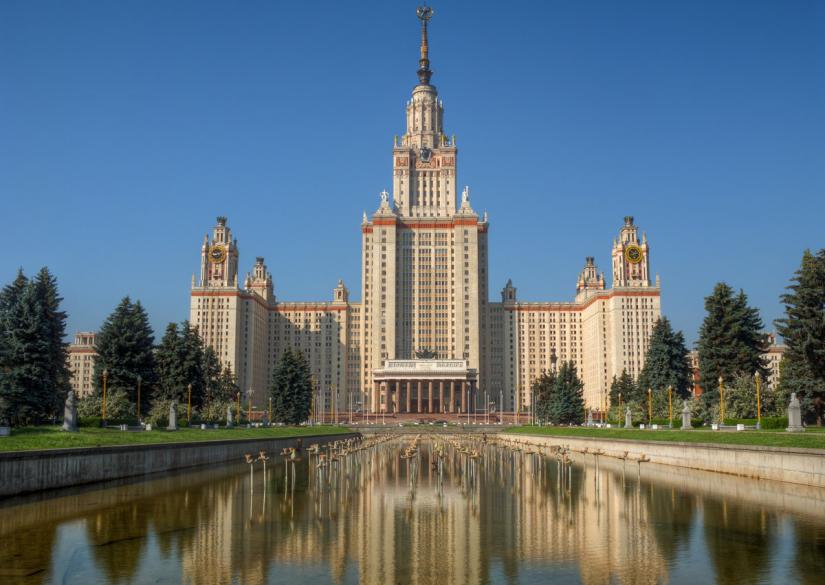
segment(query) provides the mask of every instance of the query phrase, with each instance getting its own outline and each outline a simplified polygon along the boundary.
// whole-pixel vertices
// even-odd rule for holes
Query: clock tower
[[[634,225],[634,217],[626,216],[618,238],[614,240],[612,253],[613,265],[613,287],[647,287],[651,286],[649,271],[649,248],[645,233],[642,234],[641,241],[638,235],[638,227]]]
[[[227,225],[227,218],[220,215],[217,219],[216,225],[213,229],[211,240],[208,234],[204,236],[201,252],[201,276],[197,285],[201,287],[238,287],[238,252],[237,241],[232,239],[231,229]]]

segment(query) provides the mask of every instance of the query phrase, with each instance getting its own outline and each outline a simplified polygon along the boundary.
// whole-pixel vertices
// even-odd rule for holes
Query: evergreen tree
[[[47,268],[43,267],[32,281],[44,328],[45,340],[48,346],[49,362],[49,377],[43,380],[44,387],[41,392],[45,398],[42,406],[44,415],[50,414],[54,417],[62,413],[67,393],[71,388],[67,346],[64,340],[66,333],[66,313],[60,309],[60,304],[63,299],[59,295],[56,279]]]
[[[540,424],[550,420],[549,406],[555,382],[555,373],[542,373],[532,384],[532,390],[534,398],[535,413],[536,421]]]
[[[274,373],[270,393],[272,400],[273,421],[288,424],[299,424],[309,419],[312,397],[312,385],[309,367],[302,352],[286,348]]]
[[[157,379],[157,387],[153,398],[168,401],[175,400],[180,401],[183,394],[186,383],[183,371],[183,351],[181,337],[176,323],[169,323],[155,355]]]
[[[25,280],[21,273],[18,278],[3,290],[0,317],[2,328],[2,363],[0,369],[0,421],[6,424],[20,425],[43,421],[50,412],[53,402],[51,376],[53,372],[52,356],[50,352],[49,325],[34,283]]]
[[[621,403],[627,403],[642,400],[641,391],[627,370],[623,369],[622,373],[618,378],[614,376],[611,384],[610,393],[610,404],[616,406],[620,403],[619,396],[621,393]]]
[[[183,401],[187,400],[188,384],[192,385],[191,396],[193,408],[202,406],[205,401],[207,382],[205,378],[205,346],[196,328],[192,327],[188,321],[184,321],[181,325],[181,366],[184,384],[184,393],[181,399]]]
[[[785,306],[785,317],[776,321],[777,330],[785,341],[786,349],[781,366],[779,393],[786,407],[791,392],[796,392],[806,420],[822,426],[825,413],[825,248],[815,255],[807,249],[803,254],[801,264],[781,300]]]
[[[98,355],[95,365],[94,375],[98,389],[98,393],[102,393],[103,371],[108,370],[107,391],[123,390],[133,403],[136,401],[137,377],[142,379],[141,392],[142,412],[146,412],[144,405],[150,401],[152,394],[156,389],[156,377],[154,353],[154,336],[146,313],[139,301],[133,303],[127,295],[104,322],[97,336],[96,350]]]
[[[227,365],[221,372],[217,387],[217,391],[213,398],[214,401],[225,402],[230,402],[234,400],[240,390],[237,384],[237,380],[229,365]]]
[[[691,370],[688,358],[688,350],[685,345],[684,336],[681,331],[674,331],[667,317],[661,317],[655,324],[651,335],[649,348],[645,358],[645,364],[639,376],[639,387],[643,389],[651,388],[656,392],[672,386],[675,398],[685,399],[690,397],[691,385]]]
[[[578,376],[575,364],[571,360],[562,363],[555,377],[553,388],[546,407],[548,420],[555,424],[580,424],[584,419],[583,383]]]
[[[766,378],[769,372],[763,354],[767,348],[766,334],[762,333],[763,325],[757,309],[748,306],[746,294],[742,291],[735,295],[732,289],[726,283],[717,283],[711,296],[705,298],[706,316],[701,327],[698,348],[700,368],[700,381],[703,391],[701,400],[706,412],[713,405],[718,405],[719,396],[718,387],[719,376],[729,383],[739,375],[752,375],[758,371]]]
[[[202,365],[204,388],[204,403],[211,403],[221,392],[221,384],[222,368],[218,356],[211,346],[205,345],[203,351],[203,361]]]

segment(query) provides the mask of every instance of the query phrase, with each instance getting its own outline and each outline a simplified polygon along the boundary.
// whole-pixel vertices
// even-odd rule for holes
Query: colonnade
[[[468,408],[473,409],[476,395],[476,389],[474,380],[458,379],[390,379],[374,381],[373,412],[430,414],[439,413],[466,413]]]

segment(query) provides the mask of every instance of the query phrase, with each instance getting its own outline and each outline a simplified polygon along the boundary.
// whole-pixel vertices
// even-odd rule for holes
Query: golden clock
[[[226,259],[226,248],[221,245],[214,245],[210,247],[208,255],[210,263],[223,263]]]
[[[626,261],[632,264],[637,264],[642,262],[643,258],[643,253],[641,248],[638,245],[632,244],[625,248],[624,252],[624,256]]]

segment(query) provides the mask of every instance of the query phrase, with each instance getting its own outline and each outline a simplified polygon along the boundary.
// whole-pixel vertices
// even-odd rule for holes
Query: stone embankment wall
[[[275,457],[282,448],[317,443],[324,444],[328,442],[358,436],[354,434],[307,436],[292,438],[206,441],[200,442],[118,446],[9,452],[0,452],[0,497],[5,497],[45,490],[158,473],[242,459],[245,453],[256,454],[262,450]]]
[[[568,447],[574,452],[593,452],[600,450],[602,455],[635,463],[643,457],[653,463],[753,478],[785,482],[821,488],[825,488],[825,450],[816,449],[784,448],[742,445],[727,445],[696,443],[639,441],[562,436],[530,435],[500,433],[499,438],[509,441],[535,445]]]

